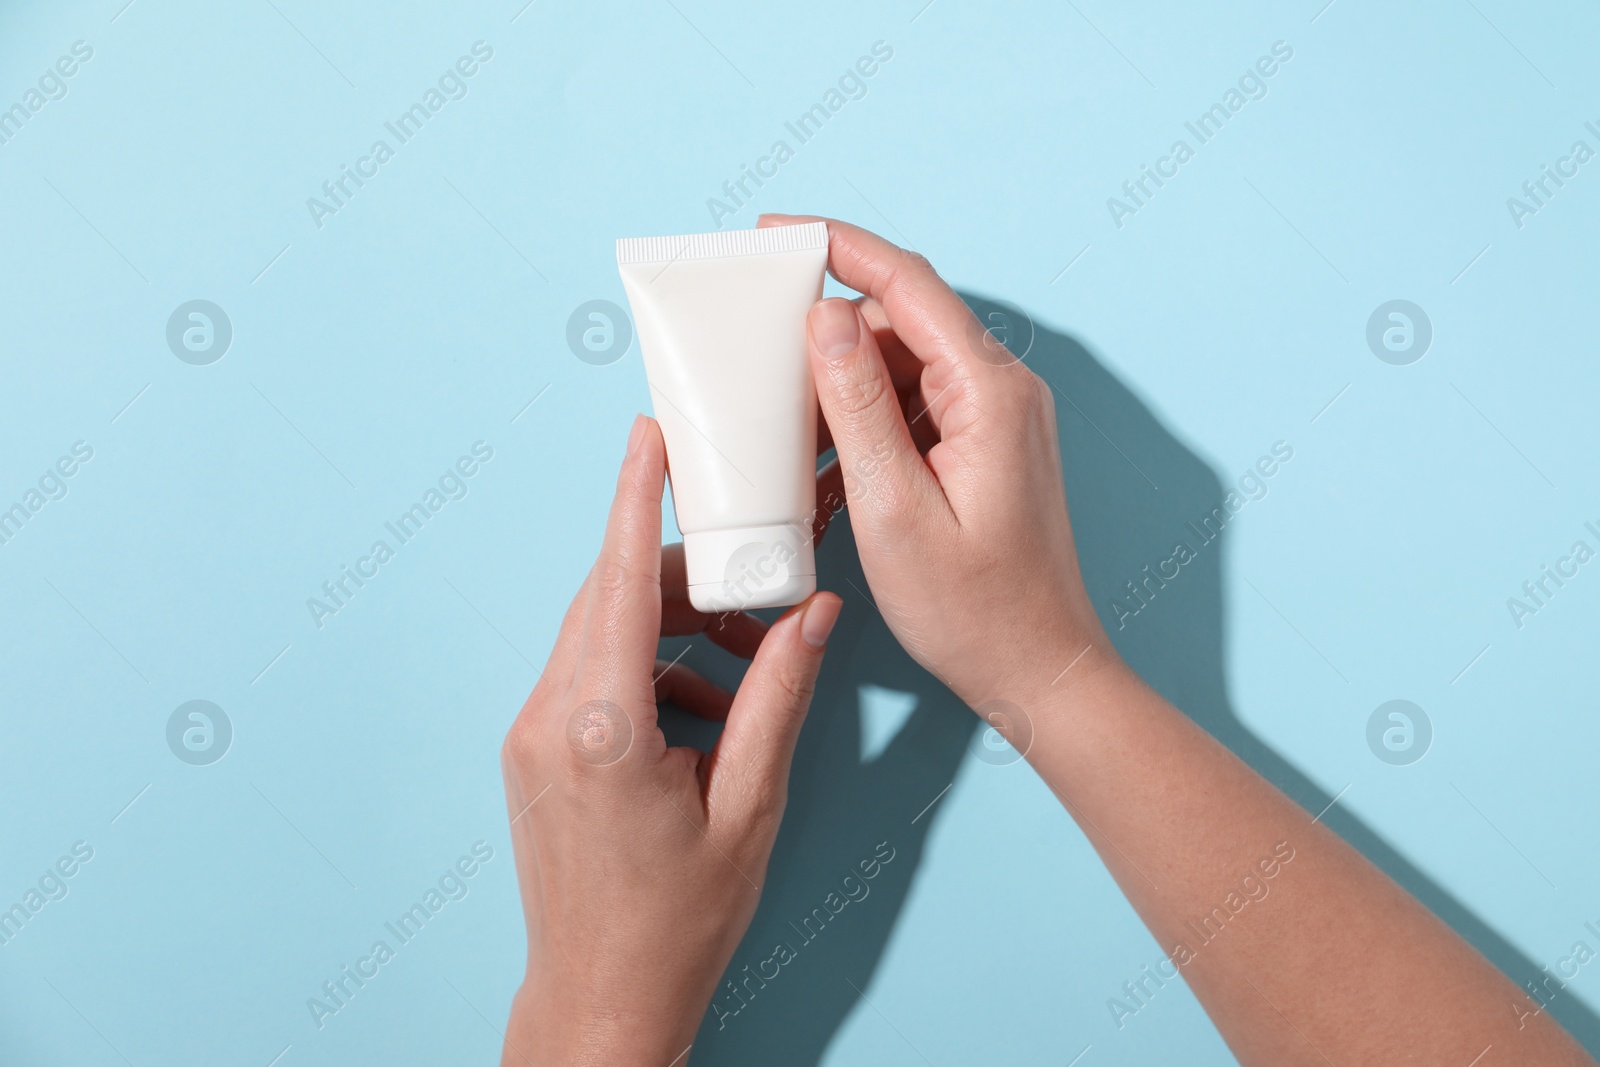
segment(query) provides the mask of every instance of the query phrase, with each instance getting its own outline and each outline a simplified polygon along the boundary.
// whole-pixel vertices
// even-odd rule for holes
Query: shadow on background
[[[977,723],[968,710],[903,652],[871,605],[847,522],[837,522],[818,554],[825,587],[841,591],[847,603],[796,755],[788,808],[755,920],[734,958],[716,1004],[741,1009],[737,1015],[708,1014],[694,1045],[695,1064],[815,1065],[860,997],[853,986],[866,990],[902,906],[937,810],[911,821],[952,780]],[[1025,311],[971,294],[962,295],[982,321],[1054,387],[1061,450],[1074,532],[1086,586],[1119,652],[1146,681],[1312,814],[1331,803],[1331,796],[1246,728],[1231,707],[1224,674],[1222,568],[1226,530],[1119,631],[1109,604],[1146,565],[1167,557],[1177,540],[1195,541],[1184,526],[1210,514],[1228,492],[1215,472],[1162,426],[1147,408],[1071,337],[1034,326]],[[1343,807],[1334,807],[1322,820],[1443,919],[1521,987],[1541,978],[1541,968]],[[848,906],[809,942],[791,924],[800,924],[881,841],[893,848],[896,856],[872,882],[868,898]],[[862,686],[915,694],[915,711],[879,756],[862,760]],[[1592,1053],[1600,1054],[1600,1019],[1574,996],[1556,996],[1548,1010]],[[799,950],[764,987],[751,978],[781,940]],[[671,713],[663,719],[673,743],[710,743]],[[726,683],[737,682],[732,664],[701,661],[696,666]],[[1351,730],[1361,730],[1370,709],[1351,709]],[[744,1005],[729,992],[728,981],[740,984]]]
[[[905,900],[938,809],[925,810],[953,780],[979,720],[903,651],[870,601],[847,517],[838,517],[818,549],[821,584],[846,600],[794,759],[787,807],[756,914],[693,1045],[694,1065],[785,1067],[816,1064],[870,982]],[[879,715],[911,705],[903,722],[881,750],[864,756],[866,701],[877,700]],[[664,709],[662,723],[670,744],[709,745],[714,730],[672,709]],[[701,644],[684,659],[724,685],[736,684],[741,665],[714,649],[696,661]],[[872,879],[863,878],[861,862],[880,862]],[[780,942],[792,950],[792,959],[773,955]],[[665,658],[678,651],[668,643]]]

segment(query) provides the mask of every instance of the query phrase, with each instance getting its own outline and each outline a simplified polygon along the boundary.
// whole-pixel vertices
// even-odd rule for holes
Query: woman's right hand
[[[877,605],[902,645],[1019,748],[1076,820],[1241,1063],[1252,1067],[1407,1062],[1595,1065],[1548,1012],[1355,850],[1136,678],[1116,655],[1088,600],[1079,572],[1065,500],[1050,387],[998,345],[924,259],[852,226],[829,220],[830,267],[837,280],[866,295],[857,302],[823,300],[810,311],[807,336],[821,410],[834,441],[862,564]],[[1195,915],[1226,924],[1226,936],[1199,938]],[[992,700],[1027,710],[1011,724]]]
[[[1068,518],[1050,386],[997,343],[926,259],[852,225],[828,219],[830,273],[863,296],[855,302],[834,298],[818,302],[808,316],[809,352],[821,410],[834,445],[862,565],[876,603],[901,645],[972,707],[997,699],[1030,707],[1072,666],[1071,681],[1118,661],[1084,590]],[[791,224],[815,219],[767,215],[762,225]]]

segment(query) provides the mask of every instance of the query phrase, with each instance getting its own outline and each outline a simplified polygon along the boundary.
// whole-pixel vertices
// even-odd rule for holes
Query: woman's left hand
[[[786,797],[789,767],[829,634],[843,604],[832,593],[817,593],[767,628],[751,615],[705,616],[686,604],[681,553],[660,547],[665,448],[657,423],[640,415],[632,430],[600,556],[567,612],[546,669],[506,737],[501,756],[529,946],[526,978],[513,1003],[503,1064],[681,1064],[719,980],[755,911]],[[657,662],[659,638],[704,631],[715,642],[753,660],[737,693],[731,696],[682,665]],[[726,726],[711,752],[668,746],[657,724],[657,701],[666,700]]]

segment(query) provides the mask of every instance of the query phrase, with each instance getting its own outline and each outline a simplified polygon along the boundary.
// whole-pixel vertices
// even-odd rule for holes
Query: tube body
[[[753,230],[617,241],[618,265],[635,321],[654,408],[665,438],[676,521],[683,534],[691,604],[703,612],[798,604],[817,588],[811,530],[815,512],[816,399],[806,353],[805,315],[820,297],[827,256],[825,222]]]

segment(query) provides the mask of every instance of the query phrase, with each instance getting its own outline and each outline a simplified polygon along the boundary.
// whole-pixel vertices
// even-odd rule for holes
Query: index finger
[[[604,542],[588,581],[589,595],[584,617],[580,678],[604,691],[594,694],[612,699],[650,700],[652,666],[661,621],[661,504],[665,475],[665,445],[657,422],[640,414],[633,427],[608,518]]]
[[[857,226],[825,217],[763,214],[758,225],[784,225],[818,221],[827,223],[829,239],[829,271],[839,282],[871,297],[881,306],[895,334],[917,358],[924,363],[956,371],[960,377],[981,377],[996,367],[979,356],[971,342],[983,329],[969,308],[924,257]]]

